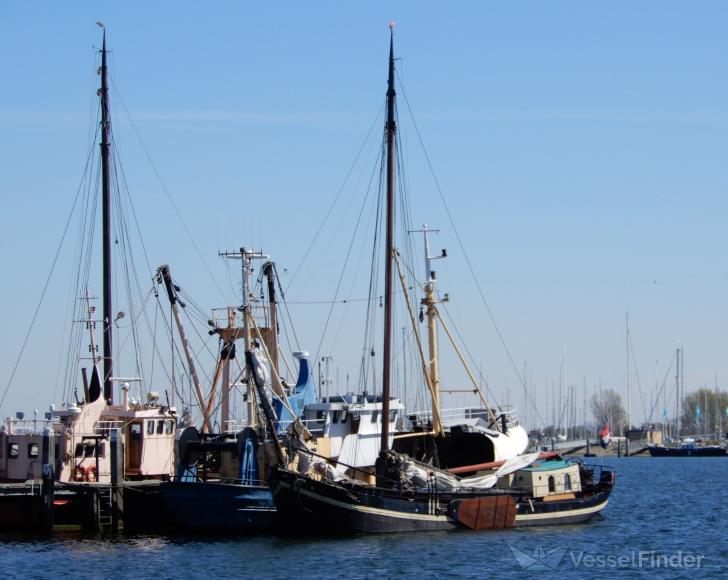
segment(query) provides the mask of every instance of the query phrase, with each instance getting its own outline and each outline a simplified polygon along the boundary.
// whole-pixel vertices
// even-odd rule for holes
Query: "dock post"
[[[43,433],[42,440],[42,483],[41,490],[42,506],[41,511],[42,515],[41,524],[43,531],[50,532],[53,530],[54,519],[53,508],[55,485],[55,457],[54,434],[50,428],[46,428]]]
[[[112,531],[117,531],[119,526],[119,518],[123,516],[123,494],[121,484],[123,480],[123,465],[122,442],[119,429],[111,429],[109,434],[110,440],[111,487],[112,527]]]

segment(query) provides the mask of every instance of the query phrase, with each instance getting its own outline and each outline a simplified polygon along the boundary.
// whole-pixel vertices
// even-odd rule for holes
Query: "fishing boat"
[[[517,526],[586,521],[601,511],[606,505],[614,483],[613,473],[606,469],[600,473],[555,460],[539,462],[541,455],[519,456],[512,447],[496,466],[492,461],[447,469],[413,459],[391,444],[389,424],[383,421],[377,460],[373,469],[338,471],[319,459],[297,433],[290,433],[286,447],[279,450],[279,464],[271,473],[270,482],[276,506],[288,529],[313,530],[330,533],[369,533],[464,529],[501,529]],[[390,29],[390,42],[385,134],[386,146],[386,218],[383,367],[382,374],[382,413],[388,416],[391,397],[392,369],[392,334],[394,266],[402,276],[394,241],[395,148],[396,144],[393,29]],[[432,430],[429,434],[449,443],[439,417],[436,368],[429,367],[418,339],[418,347],[422,356],[425,381],[432,398]],[[507,426],[498,431],[499,417],[485,402],[487,431],[478,433],[482,441],[508,437]],[[463,450],[453,444],[450,455],[454,457]],[[493,457],[492,445],[482,457]],[[423,302],[429,311],[435,303]],[[434,311],[430,315],[430,323],[437,316]],[[412,433],[414,439],[422,433]]]
[[[18,411],[15,418],[7,418],[0,429],[0,482],[5,484],[0,491],[0,527],[8,529],[37,526],[37,518],[18,518],[14,506],[25,503],[46,505],[43,525],[88,523],[88,514],[92,514],[92,527],[116,525],[124,505],[128,514],[149,509],[144,492],[127,494],[126,502],[122,502],[123,487],[134,482],[159,481],[174,474],[174,447],[177,419],[176,408],[157,391],[149,390],[142,396],[141,378],[116,375],[114,343],[115,328],[126,314],[113,309],[112,248],[121,239],[126,246],[125,232],[113,232],[112,208],[122,207],[112,190],[112,151],[106,37],[104,28],[101,52],[99,100],[100,190],[102,220],[102,252],[103,304],[100,320],[96,311],[95,299],[88,290],[89,265],[79,277],[83,291],[79,299],[80,318],[75,322],[79,331],[78,345],[84,344],[80,334],[87,331],[90,357],[78,357],[68,368],[75,369],[85,360],[91,368],[81,368],[81,377],[67,373],[66,393],[72,398],[57,406],[52,404],[40,419],[36,410],[31,421]],[[92,233],[85,233],[85,253],[77,263],[90,264]],[[96,326],[101,326],[102,351],[99,355],[95,335]],[[139,396],[135,399],[130,392],[130,384],[139,385]],[[97,201],[91,194],[87,202],[95,209]],[[93,231],[93,217],[83,224]],[[38,496],[38,483],[43,480],[42,497]],[[82,381],[82,396],[74,384]],[[122,218],[116,215],[117,228]]]
[[[290,384],[281,377],[284,357],[277,335],[278,304],[276,294],[276,269],[273,261],[264,263],[260,273],[266,280],[268,299],[266,304],[257,301],[251,287],[252,259],[268,257],[241,247],[240,252],[225,254],[243,260],[243,298],[241,307],[225,309],[225,323],[221,324],[213,311],[210,333],[220,336],[220,353],[209,398],[200,403],[206,414],[201,427],[188,426],[180,429],[177,438],[176,475],[160,487],[167,514],[166,520],[173,529],[225,533],[245,533],[269,531],[277,524],[276,509],[268,483],[268,474],[277,461],[276,454],[277,439],[293,427],[305,434],[312,452],[329,461],[336,461],[340,469],[373,467],[378,454],[378,440],[383,418],[381,398],[353,394],[326,396],[317,401],[308,352],[300,351],[291,353],[298,365],[296,382]],[[230,415],[230,365],[235,356],[237,340],[243,342],[245,351],[253,351],[258,370],[263,374],[260,393],[254,386],[249,373],[245,375],[246,401],[251,402],[244,422],[232,421]],[[173,309],[179,301],[167,266],[163,266],[160,271]],[[394,433],[404,413],[404,406],[394,400],[390,413],[390,431]],[[219,421],[213,421],[212,413],[218,375],[222,377],[220,384],[221,400]],[[268,406],[275,421],[270,430],[265,429],[264,406]],[[207,427],[212,424],[221,425],[221,431],[211,432]]]
[[[236,380],[231,379],[231,368],[236,359],[236,343],[243,340],[246,351],[256,346],[259,356],[267,361],[268,388],[272,390],[280,414],[285,404],[286,412],[294,413],[291,403],[298,409],[313,401],[314,389],[310,377],[307,352],[293,353],[299,364],[299,377],[292,389],[280,378],[277,312],[275,293],[275,264],[269,261],[264,263],[261,272],[267,279],[269,300],[267,307],[257,305],[251,290],[252,263],[268,258],[264,253],[243,248],[238,252],[224,252],[224,257],[241,260],[242,284],[242,305],[222,309],[222,318],[215,310],[209,322],[209,334],[218,336],[220,344],[213,380],[207,399],[203,393],[178,310],[181,303],[177,295],[179,286],[173,282],[169,267],[165,265],[159,268],[158,279],[163,283],[183,341],[191,376],[195,378],[195,389],[202,414],[201,426],[188,425],[180,429],[177,436],[175,476],[163,484],[160,489],[166,512],[165,524],[175,530],[210,531],[266,531],[274,522],[275,510],[265,476],[267,459],[272,442],[264,430],[259,429],[258,407],[254,390],[245,371],[241,377],[246,385],[244,421],[234,421],[231,409],[231,394]],[[219,389],[219,420],[215,421],[215,405]],[[253,314],[254,306],[263,311],[257,322]]]

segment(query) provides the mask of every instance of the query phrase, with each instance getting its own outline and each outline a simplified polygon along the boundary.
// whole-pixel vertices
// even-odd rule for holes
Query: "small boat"
[[[720,457],[728,455],[728,451],[725,447],[718,445],[705,445],[701,444],[692,438],[686,437],[681,440],[679,446],[649,445],[648,450],[652,457]]]
[[[676,445],[648,444],[648,451],[652,457],[720,457],[728,455],[728,449],[721,445],[706,445],[692,437],[681,437],[681,418],[680,413],[676,413]],[[675,378],[675,388],[677,403],[676,408],[681,409],[683,404],[684,382],[683,372],[684,364],[683,359],[684,355],[683,348],[677,348],[676,353],[676,362],[677,368]]]

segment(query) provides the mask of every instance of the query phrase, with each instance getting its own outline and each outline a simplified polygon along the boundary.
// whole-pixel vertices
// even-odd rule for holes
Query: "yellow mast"
[[[432,400],[433,430],[436,434],[443,434],[441,412],[441,385],[439,367],[439,358],[438,321],[442,324],[447,336],[465,369],[474,387],[473,392],[478,394],[491,420],[495,422],[495,414],[483,395],[461,352],[441,317],[437,308],[437,304],[449,301],[446,293],[443,300],[438,301],[436,297],[436,274],[432,267],[432,260],[447,258],[447,251],[443,248],[439,256],[430,256],[429,233],[440,231],[430,229],[426,223],[421,229],[410,231],[423,233],[426,280],[424,286],[424,297],[420,303],[425,309],[427,318],[429,359],[426,370]]]
[[[431,376],[429,370],[421,339],[419,334],[415,317],[410,300],[407,286],[398,257],[398,255],[395,251],[395,263],[397,267],[403,293],[405,297],[405,302],[412,326],[422,365],[423,373],[426,384],[431,396],[432,404],[433,426],[432,434],[438,435],[442,435],[443,431],[440,419],[439,400],[439,395],[435,393],[431,380]]]
[[[428,336],[429,359],[428,364],[433,401],[432,403],[433,423],[433,429],[438,434],[442,432],[440,412],[441,401],[440,392],[439,357],[437,315],[435,296],[434,290],[434,286],[429,280],[425,285],[425,296],[421,302],[426,308]]]
[[[440,411],[441,407],[439,361],[438,328],[437,324],[438,316],[436,305],[438,303],[435,292],[436,282],[436,275],[432,267],[432,260],[440,259],[448,256],[444,248],[439,256],[430,256],[429,233],[432,232],[436,233],[440,231],[429,229],[427,224],[424,224],[421,230],[413,230],[423,233],[424,241],[425,272],[426,280],[424,286],[425,295],[421,302],[426,310],[428,334],[429,359],[427,367],[431,387],[433,431],[440,436],[443,432]]]

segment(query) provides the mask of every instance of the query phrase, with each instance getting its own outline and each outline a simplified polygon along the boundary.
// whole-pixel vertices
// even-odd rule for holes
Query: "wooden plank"
[[[567,499],[575,499],[575,493],[563,493],[561,494],[549,495],[544,497],[543,500],[544,502],[564,500]]]
[[[507,495],[490,496],[454,501],[452,511],[456,520],[466,527],[476,530],[509,528],[514,526],[516,513],[515,503],[512,497]]]

